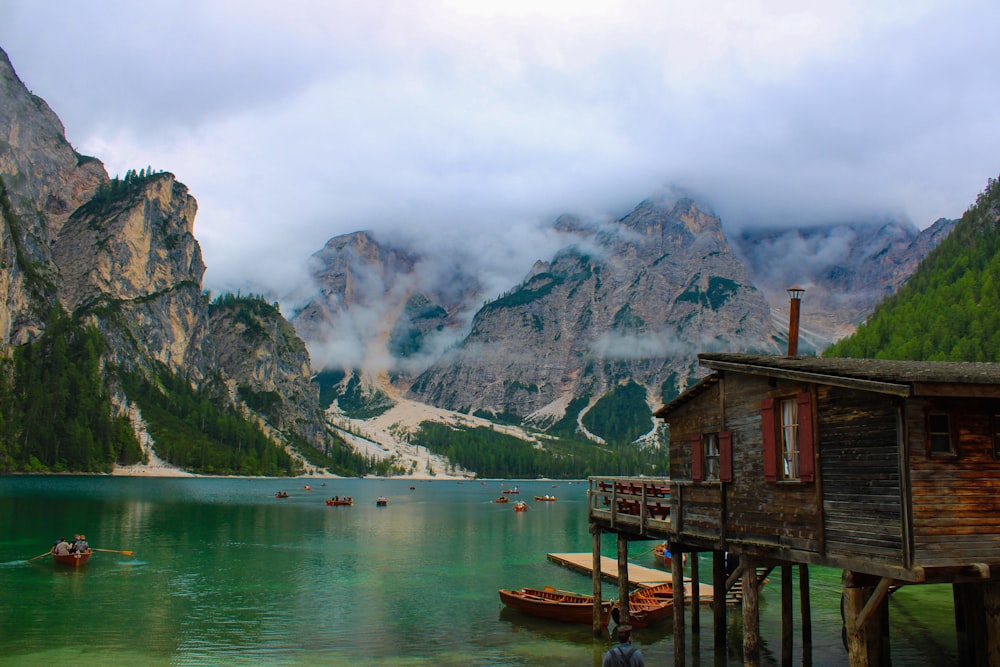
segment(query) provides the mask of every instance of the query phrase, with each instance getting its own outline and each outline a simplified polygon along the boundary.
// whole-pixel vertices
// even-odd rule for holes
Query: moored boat
[[[500,600],[509,607],[528,614],[563,622],[589,624],[593,623],[594,600],[593,596],[558,590],[550,587],[543,589],[522,588],[518,590],[499,589]],[[601,621],[603,626],[607,626],[611,617],[612,601],[601,601]]]
[[[52,554],[53,561],[60,565],[77,568],[87,563],[92,555],[92,550],[88,549],[87,551],[74,553],[62,554]]]
[[[674,602],[672,583],[664,583],[650,587],[638,589],[629,595],[629,622],[633,627],[644,628],[660,620],[672,616]],[[619,623],[619,609],[615,608],[612,613],[615,620]]]

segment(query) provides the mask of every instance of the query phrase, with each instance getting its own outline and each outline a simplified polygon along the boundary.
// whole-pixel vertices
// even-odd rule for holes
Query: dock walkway
[[[672,582],[672,573],[664,570],[658,570],[631,564],[628,567],[629,586],[642,588]],[[546,557],[551,561],[575,571],[588,575],[592,575],[592,553],[550,553]],[[606,556],[601,556],[601,575],[603,579],[614,583],[618,583],[618,564],[616,560]],[[700,602],[709,604],[713,599],[713,590],[711,585],[699,584]],[[685,577],[685,597],[689,600],[691,596],[690,579]]]

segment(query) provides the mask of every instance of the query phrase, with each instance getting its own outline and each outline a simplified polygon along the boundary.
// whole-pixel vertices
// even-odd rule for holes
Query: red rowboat
[[[629,595],[629,621],[632,626],[638,628],[644,628],[664,618],[671,617],[674,605],[672,583],[665,583],[647,588],[639,589]],[[616,607],[612,613],[618,623],[619,611]]]
[[[341,499],[326,499],[326,505],[331,506],[353,506],[353,500]]]
[[[594,596],[574,593],[547,587],[543,590],[526,588],[517,591],[504,589],[499,590],[500,599],[506,605],[519,611],[536,616],[564,622],[587,624],[593,623]],[[601,620],[603,626],[607,626],[611,617],[612,601],[601,601]]]
[[[52,557],[55,563],[66,566],[76,568],[80,567],[88,562],[92,554],[92,550],[88,549],[86,552],[65,554],[52,554]]]

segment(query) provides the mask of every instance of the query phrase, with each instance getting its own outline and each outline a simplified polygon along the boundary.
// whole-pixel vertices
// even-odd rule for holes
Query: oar
[[[27,562],[31,562],[41,558],[48,555],[51,555],[51,550],[50,550],[31,558],[27,560]]]
[[[106,549],[92,548],[93,551],[104,552],[117,553],[125,555],[130,556],[134,555],[134,551],[122,550],[112,550]]]

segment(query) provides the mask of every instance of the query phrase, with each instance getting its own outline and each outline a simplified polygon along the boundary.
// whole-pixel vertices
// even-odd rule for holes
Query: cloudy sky
[[[250,289],[279,298],[300,281],[307,258],[333,236],[362,229],[410,231],[426,242],[465,239],[496,249],[501,239],[518,243],[492,260],[499,265],[549,257],[539,225],[564,212],[618,217],[664,186],[675,184],[705,195],[728,228],[752,224],[806,224],[862,217],[904,216],[922,229],[940,217],[958,217],[1000,168],[1000,4],[992,0],[844,0],[814,4],[804,0],[574,0],[282,0],[0,0],[0,42],[23,82],[56,110],[77,150],[103,159],[111,176],[149,165],[175,173],[200,203],[195,229],[208,267],[207,289]]]

